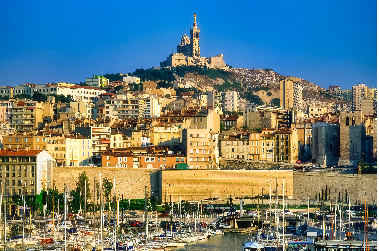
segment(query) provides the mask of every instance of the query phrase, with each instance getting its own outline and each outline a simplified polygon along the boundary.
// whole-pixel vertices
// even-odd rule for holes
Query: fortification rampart
[[[365,195],[369,204],[377,204],[377,175],[373,174],[355,175],[357,174],[342,174],[326,172],[294,172],[293,179],[294,199],[306,199],[308,194],[311,199],[322,200],[322,193],[327,189],[328,196],[325,200],[329,202],[331,198],[333,202],[338,200],[346,202],[346,193],[350,198],[350,199],[353,204],[360,203],[364,203]]]

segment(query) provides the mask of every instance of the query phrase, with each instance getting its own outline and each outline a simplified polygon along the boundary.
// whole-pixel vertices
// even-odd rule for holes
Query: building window
[[[166,162],[166,158],[163,158],[163,162]]]

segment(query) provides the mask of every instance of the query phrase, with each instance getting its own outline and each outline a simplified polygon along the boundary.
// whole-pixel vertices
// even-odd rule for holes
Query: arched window
[[[349,126],[349,117],[346,117],[346,126]]]

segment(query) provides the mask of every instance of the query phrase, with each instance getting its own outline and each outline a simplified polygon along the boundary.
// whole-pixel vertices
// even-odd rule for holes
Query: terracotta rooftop
[[[22,150],[18,151],[8,150],[0,150],[0,156],[35,156],[42,152],[42,150]]]

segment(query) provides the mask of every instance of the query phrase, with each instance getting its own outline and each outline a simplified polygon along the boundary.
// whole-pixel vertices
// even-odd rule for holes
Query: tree
[[[279,98],[275,98],[271,100],[272,105],[274,106],[278,106],[279,108],[280,104],[280,99]]]
[[[67,95],[67,97],[61,94],[61,95],[54,94],[52,95],[48,95],[50,96],[54,96],[55,98],[55,102],[67,103],[74,102],[73,96],[69,95]]]
[[[34,101],[41,102],[46,102],[47,100],[47,95],[43,94],[39,92],[34,92],[32,96],[32,100]]]
[[[123,89],[125,87],[122,85],[117,85],[119,86],[115,86],[114,89],[114,93],[116,93],[118,91]]]
[[[108,203],[110,201],[110,197],[113,186],[113,182],[112,182],[105,177],[103,179],[102,190],[104,194],[104,196],[107,200]]]
[[[19,99],[29,99],[32,97],[28,94],[17,94],[19,95],[15,95],[14,98]]]
[[[85,182],[87,187],[86,192],[86,194],[87,200],[91,199],[90,186],[89,178],[87,176],[85,172],[85,171],[81,173],[80,172],[78,179],[78,180],[76,183],[76,189],[75,189],[77,193],[81,195],[80,203],[83,204],[84,200],[85,188]]]

